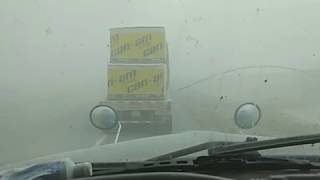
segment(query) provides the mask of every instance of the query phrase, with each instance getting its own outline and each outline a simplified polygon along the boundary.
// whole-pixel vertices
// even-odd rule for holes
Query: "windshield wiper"
[[[308,135],[257,141],[253,138],[249,139],[249,141],[237,143],[233,142],[213,141],[207,142],[186,148],[147,160],[148,161],[136,162],[108,163],[92,163],[93,171],[93,175],[96,176],[127,173],[150,172],[223,172],[230,169],[242,171],[245,170],[269,170],[292,169],[320,169],[320,156],[301,157],[297,156],[288,157],[282,156],[262,156],[257,152],[260,150],[308,144],[320,143],[320,134],[315,134],[313,135]],[[209,156],[201,156],[196,158],[180,159],[174,159],[176,158],[204,150],[209,150]]]
[[[261,141],[256,140],[236,143],[226,142],[218,142],[212,141],[193,146],[176,151],[159,156],[146,160],[148,161],[155,161],[173,159],[205,150],[208,150],[209,156],[221,156],[233,154],[238,154],[250,152],[255,151],[271,149],[276,148],[286,147],[299,145],[320,143],[320,134],[313,134],[311,135],[295,136],[293,137],[279,138],[267,140],[259,140]]]
[[[275,170],[285,170],[289,169],[302,170],[320,170],[320,164],[316,162],[312,162],[307,160],[285,159],[271,156],[267,157],[259,156],[243,156],[239,154],[232,156],[201,156],[195,159],[191,158],[171,160],[155,161],[132,162],[114,163],[92,163],[93,176],[100,176],[116,174],[136,173],[157,172],[190,172],[194,173],[207,174],[220,175],[225,173],[229,173],[231,168],[234,172],[236,171],[240,172],[249,171],[255,171],[262,170],[260,171]]]

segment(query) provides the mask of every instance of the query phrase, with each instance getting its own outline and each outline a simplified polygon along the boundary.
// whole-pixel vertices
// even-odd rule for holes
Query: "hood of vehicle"
[[[55,154],[25,161],[6,165],[7,166],[0,167],[0,170],[12,168],[23,167],[32,164],[54,160],[69,158],[75,162],[114,162],[137,161],[142,161],[157,156],[205,142],[210,141],[225,141],[240,142],[245,141],[247,137],[256,137],[260,140],[269,139],[272,137],[255,136],[251,135],[231,134],[213,131],[186,131],[188,132],[151,137],[138,139],[122,142],[115,144],[109,144],[97,146],[89,148]],[[301,154],[312,153],[317,153],[319,148],[308,146],[301,146],[301,148],[287,148],[287,150],[279,149],[272,150],[272,153],[278,154],[285,153]],[[190,156],[207,155],[207,151],[203,151]],[[307,149],[317,149],[311,151]]]

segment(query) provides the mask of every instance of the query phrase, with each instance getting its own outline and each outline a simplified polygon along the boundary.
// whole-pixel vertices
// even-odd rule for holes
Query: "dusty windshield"
[[[316,1],[216,1],[204,0],[195,2],[190,0],[162,1],[137,0],[105,1],[12,1],[2,0],[0,4],[0,94],[0,143],[0,165],[21,161],[56,153],[146,137],[199,130],[216,131],[228,133],[280,137],[316,133],[320,131],[320,97],[318,93],[320,89],[320,25],[318,19],[320,2]]]

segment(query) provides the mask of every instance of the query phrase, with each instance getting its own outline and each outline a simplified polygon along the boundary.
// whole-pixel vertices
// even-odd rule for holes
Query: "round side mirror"
[[[258,105],[257,105],[253,103],[244,103],[237,108],[234,115],[234,119],[235,123],[239,128],[244,129],[250,129],[256,126],[258,123],[261,117],[261,111]]]
[[[109,106],[105,105],[97,105],[99,106],[95,106],[90,112],[90,121],[93,126],[99,129],[107,130],[110,129],[114,128],[118,123],[118,116],[115,110]]]

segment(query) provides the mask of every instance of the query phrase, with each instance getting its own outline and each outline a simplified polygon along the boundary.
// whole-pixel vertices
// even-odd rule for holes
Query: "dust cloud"
[[[173,103],[174,131],[179,132],[189,130],[218,130],[226,132],[282,136],[315,131],[319,129],[318,121],[320,120],[319,99],[316,94],[319,90],[319,62],[320,40],[319,2],[310,0],[257,1],[181,0],[177,1],[121,0],[108,1],[88,0],[51,1],[47,0],[37,1],[1,0],[0,5],[0,151],[0,165],[54,153],[92,146],[104,134],[91,126],[88,119],[88,114],[91,108],[106,97],[107,84],[106,69],[110,54],[108,32],[110,28],[128,26],[165,26],[169,49],[170,71],[170,97]],[[244,131],[237,128],[233,122],[233,112],[237,106],[248,101],[257,103],[261,106],[263,114],[260,124],[252,130]],[[309,115],[308,121],[303,120],[306,116],[305,112]],[[289,132],[284,132],[282,127],[286,127]],[[295,127],[305,128],[300,130]]]

